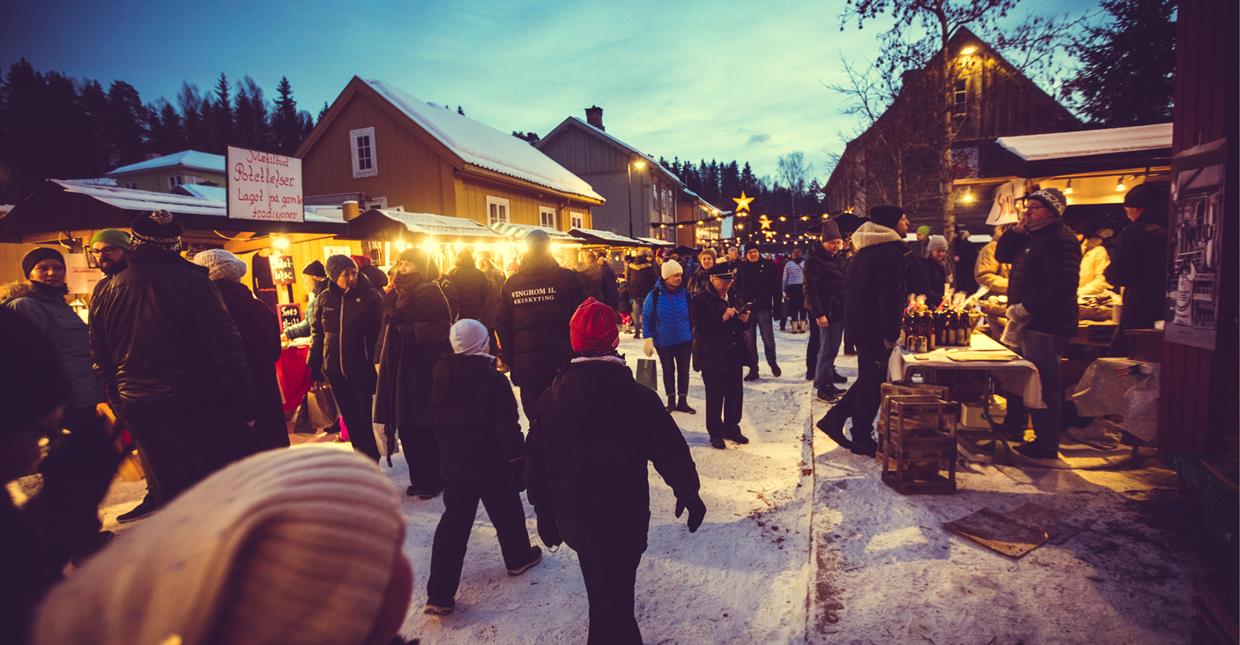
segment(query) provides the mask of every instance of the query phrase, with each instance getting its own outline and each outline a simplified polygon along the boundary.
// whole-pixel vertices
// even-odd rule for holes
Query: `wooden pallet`
[[[877,458],[881,464],[883,481],[902,494],[953,494],[956,489],[956,421],[959,409],[957,404],[947,402],[936,396],[914,394],[910,395],[890,395],[884,398],[885,417],[880,418]]]

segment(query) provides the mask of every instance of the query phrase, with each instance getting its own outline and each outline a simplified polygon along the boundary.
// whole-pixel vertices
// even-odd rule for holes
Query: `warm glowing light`
[[[409,244],[403,240],[398,240],[395,242],[395,246],[398,252],[402,252],[409,248]]]
[[[1117,181],[1115,189],[1116,192],[1123,192],[1127,190],[1127,187],[1124,182],[1124,177],[1120,176]]]
[[[291,245],[291,241],[287,237],[279,236],[272,239],[272,244],[274,248],[280,250],[284,250],[288,249]]]
[[[744,224],[742,223],[738,223],[735,228],[738,230],[743,230],[744,228]]]
[[[783,222],[787,221],[787,217],[782,215],[779,217],[779,221]]]
[[[810,217],[808,215],[804,215],[800,217],[801,222],[802,221],[809,221]]]
[[[635,160],[633,163],[633,168],[637,170],[645,170],[647,163],[643,160]]]
[[[961,202],[965,204],[974,204],[977,200],[976,194],[971,190],[967,190],[961,197]]]
[[[748,212],[750,209],[750,203],[755,199],[751,197],[748,197],[743,190],[741,196],[738,198],[732,198],[737,205],[736,210],[738,214],[742,212]]]
[[[971,56],[977,53],[978,47],[975,45],[970,44],[965,46],[961,48],[960,53],[961,56]]]
[[[1067,184],[1063,192],[1065,195],[1069,195],[1073,194],[1074,190],[1072,186],[1072,180],[1068,178]]]

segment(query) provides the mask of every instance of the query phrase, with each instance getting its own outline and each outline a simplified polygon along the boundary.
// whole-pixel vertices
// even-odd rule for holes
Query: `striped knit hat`
[[[404,529],[399,496],[390,481],[373,464],[349,451],[327,447],[305,447],[262,452],[217,472],[132,529],[122,533],[46,595],[32,625],[32,644],[91,642],[103,645],[179,643],[275,643],[322,644],[363,642],[374,627],[401,551]]]
[[[133,248],[147,247],[175,253],[180,251],[182,247],[182,237],[184,230],[180,222],[167,210],[159,209],[135,219],[131,226],[133,234]]]

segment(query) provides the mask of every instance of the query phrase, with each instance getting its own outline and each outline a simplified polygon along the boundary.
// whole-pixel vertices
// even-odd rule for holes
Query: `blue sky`
[[[822,84],[839,81],[839,57],[870,61],[879,53],[876,39],[887,23],[839,31],[840,1],[707,2],[696,0],[631,0],[624,2],[515,2],[491,1],[382,2],[367,0],[308,2],[182,2],[0,0],[0,67],[25,56],[40,71],[59,70],[72,76],[131,82],[148,102],[162,96],[172,101],[183,80],[208,91],[220,71],[237,80],[248,73],[271,96],[281,75],[287,75],[301,106],[315,114],[354,74],[395,83],[423,100],[462,106],[469,116],[498,129],[547,132],[568,115],[584,116],[584,107],[602,105],[607,131],[656,156],[750,160],[758,174],[774,174],[778,155],[801,149],[821,174],[828,151],[843,150],[841,135],[855,132],[856,122],[838,113],[838,98]],[[1068,0],[1026,1],[1040,12],[1078,10],[1096,3]]]

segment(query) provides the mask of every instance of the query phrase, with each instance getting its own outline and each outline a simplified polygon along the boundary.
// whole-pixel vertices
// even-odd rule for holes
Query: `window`
[[[126,181],[123,185],[124,188],[131,189],[138,189],[137,181]]]
[[[173,175],[168,177],[169,189],[174,189],[179,186],[186,182],[184,181],[184,177],[180,175]]]
[[[570,228],[584,228],[584,214],[577,211],[569,211],[570,223]]]
[[[509,221],[509,200],[491,196],[487,196],[486,199],[488,215],[488,224],[505,223]]]
[[[967,79],[960,79],[956,81],[953,92],[953,105],[952,103],[953,116],[958,117],[962,117],[966,115],[968,94],[967,89]]]
[[[554,228],[558,228],[557,223],[556,212],[554,208],[539,205],[540,225],[544,227]]]
[[[353,178],[371,177],[378,175],[375,141],[375,132],[373,126],[350,131]]]
[[[380,196],[371,198],[365,201],[364,206],[361,210],[380,209],[388,209],[387,196]]]

